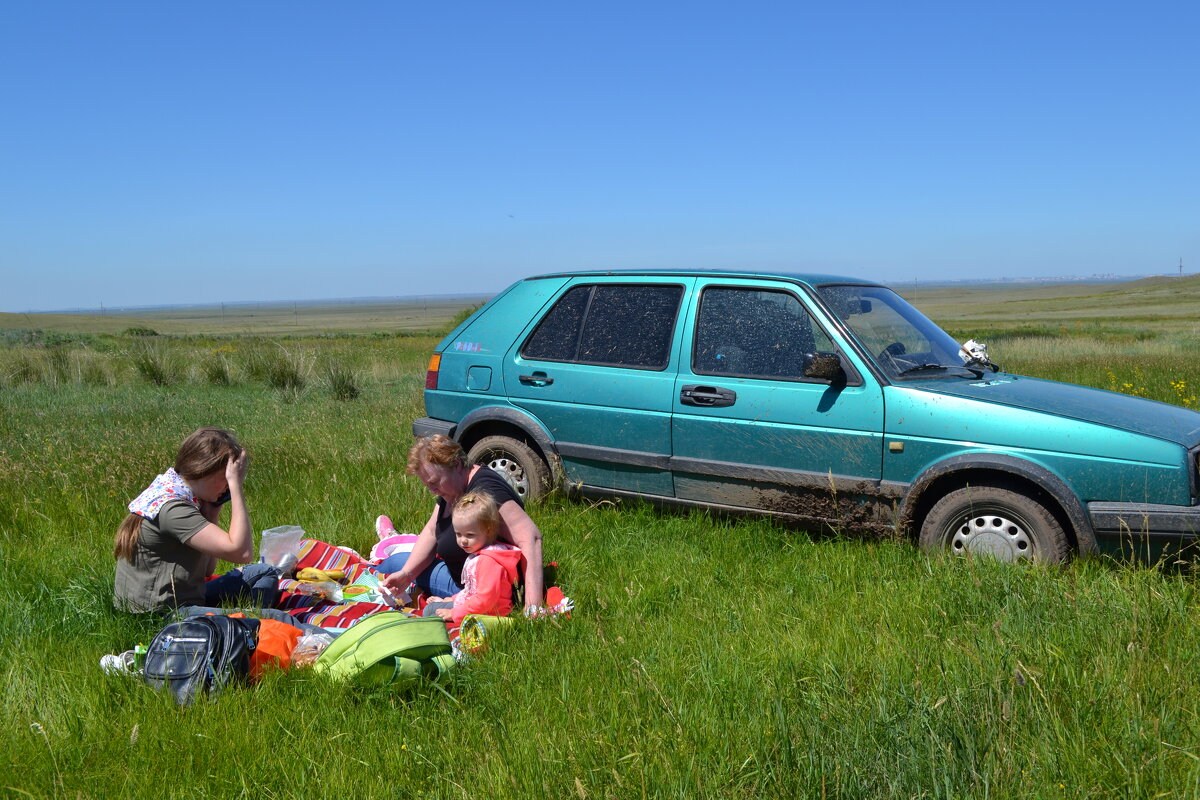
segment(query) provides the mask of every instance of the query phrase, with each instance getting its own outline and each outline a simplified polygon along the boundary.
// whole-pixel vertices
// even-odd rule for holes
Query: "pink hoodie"
[[[506,616],[512,611],[512,588],[517,583],[519,565],[522,555],[518,548],[504,543],[495,543],[468,557],[462,569],[463,589],[454,595],[452,626],[459,626],[466,615],[475,614]]]

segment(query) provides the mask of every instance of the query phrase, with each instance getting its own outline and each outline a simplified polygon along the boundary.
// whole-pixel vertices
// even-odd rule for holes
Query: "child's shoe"
[[[128,650],[118,655],[108,654],[101,657],[100,666],[105,673],[111,675],[133,675],[140,672],[136,665],[136,656],[134,650]]]
[[[392,522],[387,515],[381,515],[377,517],[375,525],[378,537],[381,540],[396,533]]]

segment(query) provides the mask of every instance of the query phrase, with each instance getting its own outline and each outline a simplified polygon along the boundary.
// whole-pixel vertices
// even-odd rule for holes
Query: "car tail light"
[[[437,389],[438,385],[438,372],[440,368],[440,363],[441,357],[440,353],[435,353],[430,358],[427,369],[425,384],[425,389]]]

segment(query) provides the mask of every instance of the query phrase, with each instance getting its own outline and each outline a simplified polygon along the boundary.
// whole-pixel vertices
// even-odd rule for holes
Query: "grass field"
[[[1019,286],[1000,284],[950,288],[910,289],[900,286],[897,290],[948,330],[956,327],[959,321],[985,325],[988,329],[1007,330],[1043,325],[1049,331],[1100,323],[1105,330],[1128,329],[1131,333],[1146,324],[1164,335],[1169,331],[1190,332],[1193,339],[1200,335],[1200,318],[1195,310],[1200,307],[1200,275],[1177,277],[1156,277],[1111,284],[1062,284]]]
[[[482,296],[432,296],[421,298],[376,299],[360,301],[276,303],[240,303],[216,306],[182,307],[82,314],[46,313],[0,313],[0,330],[39,329],[68,333],[119,334],[131,328],[139,328],[171,335],[237,335],[286,336],[343,333],[411,332],[440,328],[462,308],[478,305],[488,298]]]
[[[180,438],[202,424],[235,429],[253,455],[247,490],[254,528],[297,523],[313,536],[367,550],[379,512],[414,530],[429,515],[430,495],[402,472],[412,418],[420,414],[423,368],[438,335],[388,330],[363,335],[345,318],[339,336],[183,330],[158,338],[119,335],[140,324],[166,333],[169,320],[31,334],[22,321],[0,343],[0,574],[8,599],[0,608],[0,795],[11,797],[546,797],[550,798],[709,797],[1200,797],[1200,685],[1196,680],[1199,593],[1191,573],[1088,558],[1054,569],[929,559],[904,543],[819,540],[760,519],[729,520],[551,498],[531,510],[577,610],[570,621],[518,626],[440,691],[371,694],[322,683],[303,672],[274,675],[256,688],[231,690],[216,703],[181,709],[137,683],[100,674],[98,657],[149,640],[159,623],[113,613],[111,539],[126,502],[169,461]],[[1063,296],[1062,316],[1047,315],[1042,298],[1001,291],[982,304],[949,294],[913,299],[956,335],[988,340],[994,358],[1013,371],[1072,380],[1186,405],[1200,383],[1194,320],[1172,310],[1181,285],[1130,316],[1107,289]]]

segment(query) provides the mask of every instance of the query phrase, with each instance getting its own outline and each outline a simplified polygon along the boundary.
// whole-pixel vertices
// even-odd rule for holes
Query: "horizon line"
[[[219,301],[200,303],[166,303],[105,306],[102,302],[95,306],[80,306],[52,309],[28,309],[16,311],[0,311],[9,314],[96,314],[103,316],[111,312],[152,311],[191,308],[201,309],[222,307],[323,305],[350,304],[376,302],[415,302],[423,300],[490,299],[499,292],[476,292],[472,293],[428,293],[409,295],[373,295],[300,299],[250,300]],[[1122,282],[1155,277],[1186,277],[1195,273],[1156,272],[1137,274],[1096,273],[1088,275],[1036,276],[974,278],[954,278],[877,281],[886,286],[895,287],[997,284],[1008,283],[1047,283]]]

